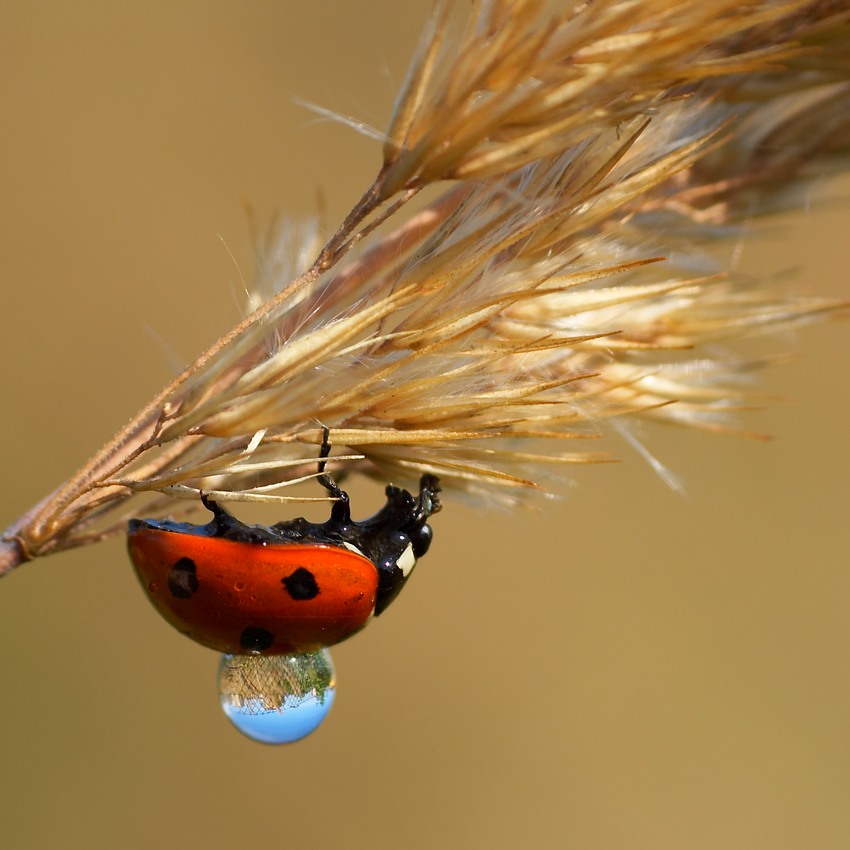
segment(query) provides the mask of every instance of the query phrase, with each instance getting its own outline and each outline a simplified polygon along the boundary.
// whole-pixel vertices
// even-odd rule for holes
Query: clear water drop
[[[335,691],[335,673],[330,654],[326,648],[315,652],[273,656],[247,655],[223,655],[219,667],[218,685],[221,704],[226,715],[238,730],[253,740],[269,744],[293,743],[312,733],[323,722],[333,703]]]

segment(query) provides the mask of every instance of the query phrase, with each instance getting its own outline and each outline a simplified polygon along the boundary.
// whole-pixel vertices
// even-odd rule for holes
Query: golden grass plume
[[[638,415],[711,430],[733,429],[733,412],[747,401],[737,378],[755,364],[715,354],[714,343],[810,320],[836,309],[827,299],[775,297],[768,288],[705,269],[705,245],[737,235],[736,225],[797,204],[806,180],[828,166],[844,167],[850,138],[850,3],[820,0],[746,3],[729,0],[598,0],[581,4],[535,0],[481,2],[438,5],[412,62],[383,138],[383,162],[374,181],[324,247],[302,232],[298,240],[258,239],[257,292],[274,293],[191,364],[76,474],[7,529],[0,550],[0,575],[27,559],[91,542],[120,529],[129,515],[173,512],[175,496],[197,501],[200,491],[245,501],[285,501],[287,485],[313,475],[323,426],[330,427],[335,471],[407,480],[426,470],[439,474],[445,488],[515,504],[537,485],[554,486],[564,464],[604,461],[609,455],[584,448],[615,416]]]

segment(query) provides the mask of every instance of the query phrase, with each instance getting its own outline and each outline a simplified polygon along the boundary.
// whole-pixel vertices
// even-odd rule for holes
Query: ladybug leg
[[[332,507],[330,520],[341,525],[351,522],[349,498],[347,492],[343,491],[326,471],[326,464],[331,448],[329,440],[329,428],[323,425],[323,437],[319,455],[318,470],[318,482],[337,500]]]
[[[213,536],[226,536],[235,529],[241,528],[244,525],[235,517],[211,498],[202,492],[201,495],[201,501],[204,507],[213,513],[213,518],[207,526],[212,532]]]
[[[431,515],[440,511],[442,506],[438,495],[441,489],[438,478],[430,474],[423,474],[420,480],[420,489],[414,513],[414,519],[417,524],[423,524]]]

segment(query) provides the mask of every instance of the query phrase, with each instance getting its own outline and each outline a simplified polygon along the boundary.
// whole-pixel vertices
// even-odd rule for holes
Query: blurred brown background
[[[765,377],[767,390],[787,397],[745,423],[778,436],[771,444],[658,429],[645,432],[647,446],[687,481],[688,499],[671,493],[625,445],[611,444],[627,463],[580,470],[577,486],[536,516],[490,515],[452,503],[436,520],[436,543],[401,602],[363,635],[334,651],[341,686],[330,720],[315,737],[288,749],[254,746],[231,729],[216,704],[216,657],[166,628],[139,592],[120,540],[27,565],[0,584],[0,846],[14,850],[201,847],[542,848],[634,848],[712,850],[850,847],[850,553],[847,324],[837,321],[767,344],[760,351],[796,350],[803,356]],[[328,224],[338,221],[378,167],[377,145],[294,104],[295,95],[382,127],[430,3],[162,2],[0,3],[0,227],[4,374],[0,527],[28,507],[79,465],[179,367],[237,319],[252,265],[242,199],[251,201],[263,222],[276,212],[310,213],[323,195]],[[846,294],[849,187],[823,181],[805,214],[781,220],[743,252],[744,271],[777,273],[805,264],[801,290]],[[358,500],[365,514],[381,497],[371,490]]]

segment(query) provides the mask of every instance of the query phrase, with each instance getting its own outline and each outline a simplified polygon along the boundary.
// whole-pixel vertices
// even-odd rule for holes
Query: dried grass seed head
[[[173,511],[173,495],[193,498],[207,488],[245,499],[282,499],[281,489],[313,473],[322,424],[331,428],[339,468],[395,479],[435,470],[449,489],[502,493],[511,503],[563,463],[605,459],[599,452],[575,453],[575,440],[596,436],[610,418],[631,412],[700,427],[728,427],[727,414],[745,399],[738,378],[753,366],[701,353],[705,344],[793,323],[831,309],[825,301],[775,299],[764,289],[706,272],[705,240],[727,238],[742,218],[776,210],[823,160],[846,163],[850,111],[828,107],[847,104],[850,75],[847,7],[842,3],[635,0],[570,4],[492,1],[474,4],[465,22],[452,31],[448,4],[440,4],[409,74],[387,132],[382,171],[336,233],[297,277],[281,279],[278,293],[200,357],[80,471],[6,533],[29,556],[79,545],[120,526],[133,493],[147,492],[151,512]],[[392,232],[383,228],[422,187],[447,179],[455,182]],[[282,262],[267,246],[258,253],[258,280],[277,278]],[[661,264],[672,244],[676,259]]]

